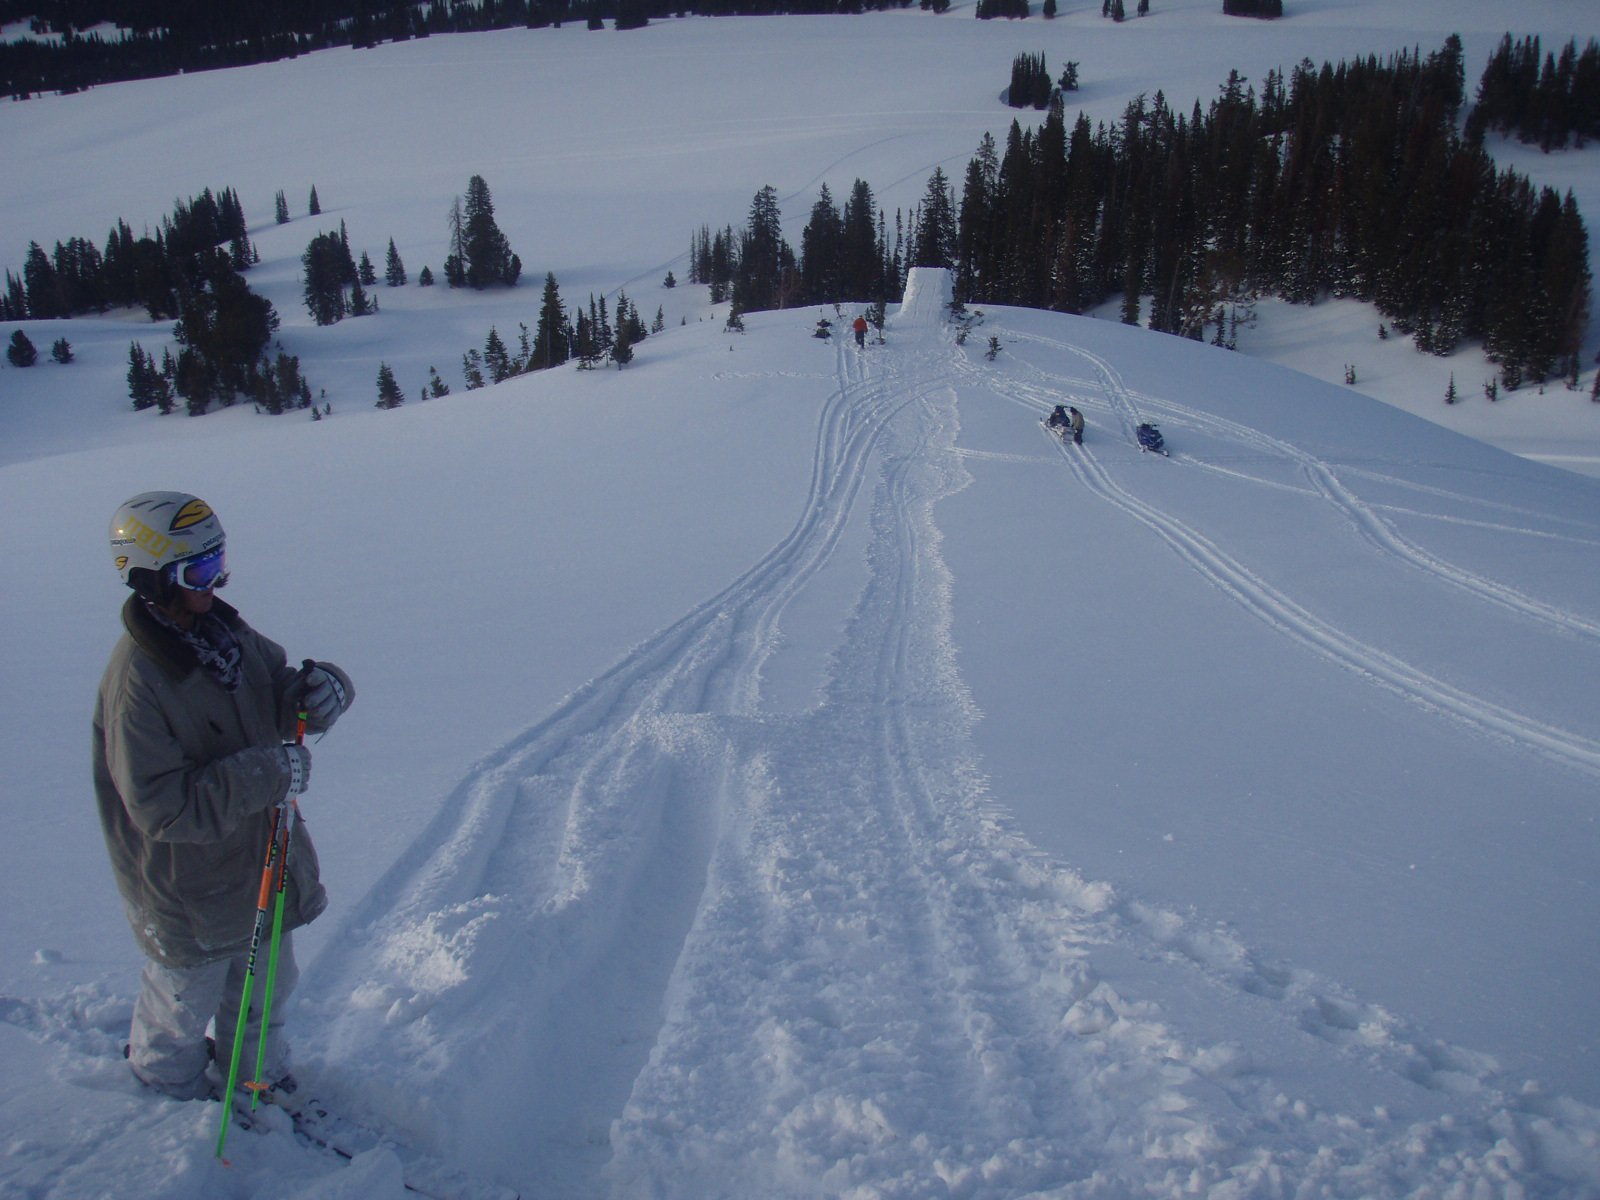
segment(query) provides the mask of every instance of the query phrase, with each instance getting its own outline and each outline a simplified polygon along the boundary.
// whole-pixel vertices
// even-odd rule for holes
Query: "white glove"
[[[336,675],[320,666],[315,666],[306,675],[305,689],[301,700],[311,724],[324,731],[330,728],[342,713],[348,709],[350,702],[346,689]]]
[[[288,744],[281,747],[284,766],[291,776],[286,792],[286,797],[302,795],[308,787],[311,770],[311,754],[308,748],[300,744]]]

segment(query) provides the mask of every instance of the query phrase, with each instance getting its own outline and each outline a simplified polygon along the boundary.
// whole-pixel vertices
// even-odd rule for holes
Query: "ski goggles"
[[[210,551],[172,564],[172,579],[179,587],[194,591],[207,591],[224,586],[228,578],[225,557],[225,547],[221,545]]]

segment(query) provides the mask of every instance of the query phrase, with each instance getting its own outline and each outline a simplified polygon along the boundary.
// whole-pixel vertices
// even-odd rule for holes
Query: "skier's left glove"
[[[340,716],[351,707],[354,697],[353,684],[345,673],[331,664],[317,663],[312,666],[306,674],[301,700],[311,726],[323,731],[330,729]]]

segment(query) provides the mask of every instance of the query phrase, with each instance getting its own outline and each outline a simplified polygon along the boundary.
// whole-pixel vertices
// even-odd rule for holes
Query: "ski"
[[[428,1200],[520,1200],[520,1193],[512,1188],[476,1180],[457,1167],[358,1122],[334,1114],[315,1100],[295,1109],[275,1099],[253,1114],[235,1110],[234,1118],[243,1128],[265,1134],[276,1129],[291,1133],[298,1142],[347,1163],[359,1155],[383,1146],[400,1160],[406,1193]],[[265,1114],[275,1111],[290,1123],[288,1131]]]

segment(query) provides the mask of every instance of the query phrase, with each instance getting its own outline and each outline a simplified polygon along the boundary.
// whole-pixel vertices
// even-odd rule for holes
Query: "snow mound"
[[[902,304],[890,323],[899,329],[935,327],[944,321],[952,303],[953,291],[951,274],[947,268],[914,267],[909,270]]]

